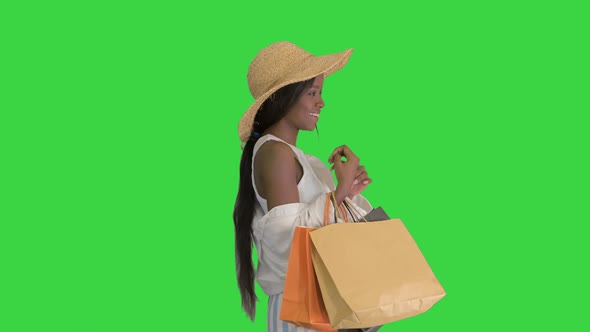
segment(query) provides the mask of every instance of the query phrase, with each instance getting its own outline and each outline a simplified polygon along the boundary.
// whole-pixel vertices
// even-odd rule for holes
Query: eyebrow
[[[313,85],[312,88],[320,89],[320,86],[316,85]]]

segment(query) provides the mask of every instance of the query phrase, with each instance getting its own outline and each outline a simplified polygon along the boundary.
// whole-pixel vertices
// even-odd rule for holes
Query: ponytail
[[[233,216],[235,231],[236,261],[237,278],[242,300],[242,308],[253,322],[255,314],[255,308],[257,299],[254,288],[254,281],[255,277],[252,256],[253,240],[252,225],[254,214],[254,207],[257,203],[252,182],[252,167],[253,151],[256,139],[251,138],[247,141],[242,153],[240,168],[240,174],[239,189],[234,210]]]
[[[235,250],[237,279],[242,301],[242,307],[250,319],[254,321],[257,298],[254,287],[255,273],[252,259],[253,237],[252,223],[257,202],[252,179],[252,167],[254,147],[261,133],[284,117],[300,96],[313,82],[313,78],[306,81],[290,84],[276,91],[273,98],[267,99],[256,114],[252,135],[244,145],[240,165],[240,171],[239,188],[233,214],[235,233]]]

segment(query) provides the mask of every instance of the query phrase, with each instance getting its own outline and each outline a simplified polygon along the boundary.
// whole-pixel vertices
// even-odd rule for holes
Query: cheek
[[[314,108],[314,104],[313,101],[309,100],[310,101],[303,102],[299,104],[302,111],[307,112],[308,112]]]
[[[308,106],[304,103],[300,102],[296,104],[295,104],[293,108],[293,113],[297,115],[297,116],[301,116],[307,113],[308,111]]]
[[[296,122],[300,122],[304,117],[307,112],[303,106],[299,104],[295,104],[297,105],[294,105],[286,116],[286,118],[290,119],[290,121]]]

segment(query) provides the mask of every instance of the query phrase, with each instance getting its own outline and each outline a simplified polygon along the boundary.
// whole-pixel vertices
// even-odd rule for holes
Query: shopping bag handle
[[[356,209],[352,203],[353,202],[349,202],[348,198],[346,198],[343,203],[351,214],[352,215],[354,214],[351,212],[355,212],[359,222],[362,219],[365,223],[368,222],[364,216]]]
[[[324,214],[324,226],[327,226],[329,222],[329,218],[331,202],[333,203],[335,211],[335,223],[337,222],[337,218],[344,220],[345,224],[349,222],[348,216],[343,210],[345,209],[344,205],[339,206],[336,206],[336,200],[334,192],[333,191],[328,193],[327,192],[326,201],[326,202]]]
[[[346,209],[344,205],[342,203],[336,210],[336,205],[337,199],[336,201],[335,191],[332,191],[331,193],[332,201],[335,207],[335,218],[338,218],[338,212],[340,212],[340,219],[347,223],[349,222],[348,215],[345,210]],[[337,220],[334,221],[337,222]]]
[[[329,221],[329,214],[331,202],[331,195],[329,192],[326,197],[326,200],[324,214],[324,221],[323,226],[327,226]]]

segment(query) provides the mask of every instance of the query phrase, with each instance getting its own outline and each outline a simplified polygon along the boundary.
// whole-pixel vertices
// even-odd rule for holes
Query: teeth
[[[317,117],[319,118],[319,114],[315,113],[307,113],[312,116]]]

